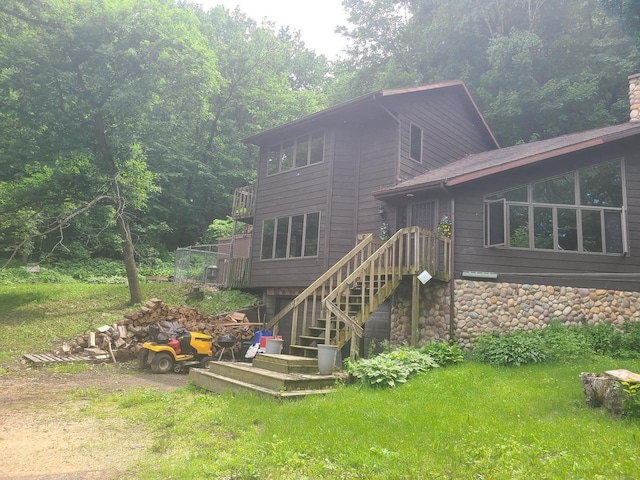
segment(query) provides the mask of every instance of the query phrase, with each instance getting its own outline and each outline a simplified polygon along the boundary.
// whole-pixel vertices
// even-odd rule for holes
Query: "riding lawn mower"
[[[149,368],[155,373],[167,373],[171,371],[178,373],[187,368],[195,366],[207,369],[212,358],[212,349],[213,337],[199,332],[190,332],[180,325],[174,322],[163,322],[159,325],[149,325],[149,333],[150,341],[144,343],[138,354],[138,364],[142,369]]]

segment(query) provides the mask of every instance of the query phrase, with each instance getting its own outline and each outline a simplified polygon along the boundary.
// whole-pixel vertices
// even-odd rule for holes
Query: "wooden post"
[[[412,276],[413,283],[412,288],[412,303],[411,326],[411,347],[418,347],[419,333],[419,296],[420,284],[416,274]]]

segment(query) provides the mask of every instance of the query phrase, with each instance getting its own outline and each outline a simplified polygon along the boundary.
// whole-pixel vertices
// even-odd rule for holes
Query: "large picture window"
[[[555,251],[625,255],[627,251],[622,161],[617,160],[534,182],[505,191],[486,196],[484,200],[485,235],[485,246]]]
[[[324,154],[324,132],[317,132],[310,134],[301,136],[278,145],[274,145],[269,148],[267,174],[271,175],[288,171],[297,168],[301,168],[305,166],[322,162]]]
[[[318,247],[320,212],[265,220],[263,224],[261,259],[280,259],[318,256]]]

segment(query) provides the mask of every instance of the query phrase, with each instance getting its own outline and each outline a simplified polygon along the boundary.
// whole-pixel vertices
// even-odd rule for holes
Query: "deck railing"
[[[450,239],[416,227],[408,227],[397,232],[373,254],[364,261],[323,299],[322,303],[325,314],[325,343],[333,342],[341,348],[351,338],[351,356],[353,357],[359,341],[363,334],[363,325],[369,317],[396,289],[404,275],[414,275],[426,270],[435,278],[450,280],[450,266],[451,244]]]
[[[248,185],[240,188],[236,188],[234,194],[234,200],[232,210],[232,218],[239,220],[251,218],[254,216],[255,210],[255,185]]]
[[[383,243],[380,239],[376,238],[371,234],[359,236],[359,242],[351,251],[288,304],[267,323],[266,329],[273,329],[275,336],[280,320],[293,310],[291,341],[295,342],[299,330],[305,332],[315,321],[319,315],[323,298],[348,276],[364,261],[376,251]]]

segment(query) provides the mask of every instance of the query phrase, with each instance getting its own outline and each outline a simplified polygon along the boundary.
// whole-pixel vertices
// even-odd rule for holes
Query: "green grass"
[[[513,368],[467,362],[422,373],[396,389],[372,389],[343,386],[331,395],[286,403],[248,395],[215,395],[190,386],[167,393],[137,389],[107,393],[92,387],[71,392],[69,396],[86,402],[79,414],[97,418],[116,415],[130,426],[132,434],[148,435],[152,441],[140,464],[132,466],[121,478],[154,479],[470,479],[636,479],[640,457],[640,425],[637,420],[614,417],[604,410],[586,406],[579,376],[582,371],[601,372],[618,367],[640,372],[640,359],[622,360],[597,357],[572,363],[539,364]],[[35,351],[90,327],[111,321],[130,308],[126,306],[127,292],[124,286],[70,284],[63,287],[59,285],[20,285],[0,287],[0,358],[7,362],[17,359],[22,350]],[[158,297],[175,306],[185,301],[187,290],[171,284],[145,285],[145,297]],[[74,368],[61,372],[73,375]]]
[[[572,365],[538,365],[516,368],[500,368],[470,362],[428,372],[395,389],[360,389],[349,385],[330,395],[286,403],[247,395],[213,395],[189,386],[167,394],[144,392],[106,396],[94,403],[93,409],[114,408],[124,419],[141,422],[151,430],[154,441],[143,464],[131,469],[125,477],[144,479],[170,478],[309,479],[321,478],[398,479],[635,479],[640,458],[640,434],[638,421],[614,417],[603,410],[586,407],[579,377],[580,371],[602,371],[614,368],[640,369],[640,360],[619,362],[604,357]]]
[[[76,283],[67,284],[24,284],[0,285],[0,366],[19,359],[23,354],[47,352],[60,345],[64,341],[89,332],[102,325],[115,323],[125,313],[137,307],[128,305],[129,294],[127,285],[103,285]],[[203,302],[190,302],[190,304],[210,313],[221,313],[253,304],[256,300],[254,296],[236,291],[225,291],[218,294],[207,294]],[[148,299],[155,296],[171,306],[185,305],[189,287],[170,283],[142,284],[143,298]]]

